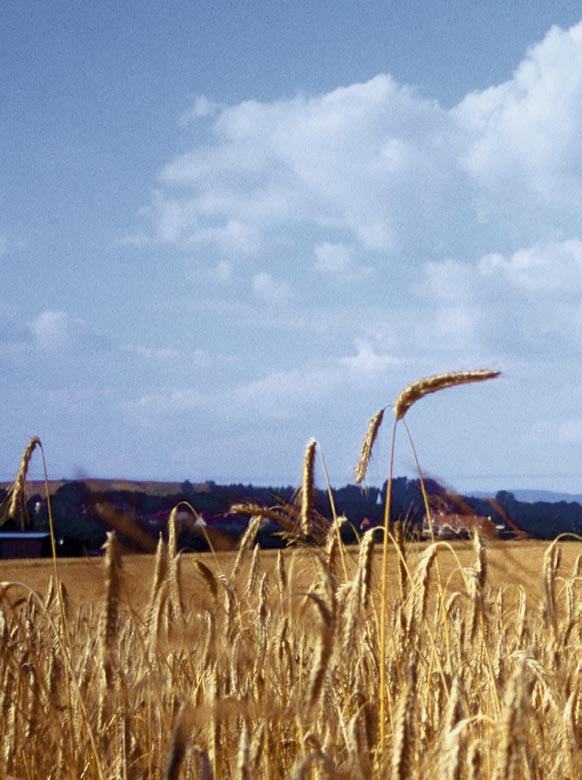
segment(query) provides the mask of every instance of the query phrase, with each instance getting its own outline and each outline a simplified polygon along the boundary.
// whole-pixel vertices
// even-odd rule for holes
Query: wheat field
[[[237,554],[184,555],[161,542],[156,556],[120,556],[114,536],[109,539],[105,559],[58,562],[59,590],[50,561],[3,561],[0,594],[0,776],[16,778],[351,778],[579,778],[582,734],[580,562],[578,543],[493,542],[488,550],[482,540],[433,545],[404,543],[397,533],[389,548],[385,745],[379,745],[379,640],[381,557],[369,531],[358,548],[342,548],[333,532],[321,548],[299,546],[280,553],[260,550],[249,533]]]
[[[278,517],[292,545],[273,555],[254,544],[264,510],[248,507],[251,519],[235,554],[185,555],[177,550],[177,511],[170,515],[167,543],[160,539],[155,556],[121,556],[116,535],[109,534],[103,561],[58,562],[53,546],[53,562],[3,562],[0,594],[0,777],[14,779],[120,780],[161,778],[334,780],[575,780],[582,775],[582,608],[579,597],[582,561],[579,542],[486,542],[477,530],[470,542],[409,543],[391,517],[391,483],[397,423],[404,425],[417,463],[428,522],[431,508],[405,415],[423,397],[446,388],[496,378],[500,372],[481,370],[434,375],[410,384],[396,399],[383,528],[366,531],[355,548],[344,547],[330,489],[333,522],[314,524],[313,487],[318,441],[311,439],[305,452],[300,506]],[[363,481],[385,409],[371,417],[357,469],[357,481]],[[40,440],[34,437],[25,450],[11,498],[10,511],[16,514],[22,499],[28,463]]]

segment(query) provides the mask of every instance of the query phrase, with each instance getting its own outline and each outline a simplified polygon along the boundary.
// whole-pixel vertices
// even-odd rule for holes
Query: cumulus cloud
[[[378,378],[383,384],[449,368],[516,366],[561,384],[582,347],[582,23],[567,30],[555,28],[528,50],[505,82],[466,96],[459,104],[448,109],[385,74],[321,94],[269,101],[250,100],[229,106],[199,98],[188,120],[198,122],[189,149],[164,164],[137,236],[205,258],[210,295],[196,297],[196,309],[239,328],[261,329],[265,354],[269,354],[269,331],[292,336],[294,355],[284,363],[273,358],[260,377],[241,370],[236,389],[225,390],[219,401],[231,414],[292,415],[294,409],[304,412],[359,387],[363,396]],[[184,393],[157,403],[208,410],[212,401]],[[563,437],[572,436],[573,402],[564,405]],[[288,368],[308,342],[309,364]],[[534,411],[544,391],[538,388],[524,395]],[[348,338],[355,346],[349,355],[340,347]],[[276,304],[271,308],[256,305],[257,299]]]
[[[405,259],[413,266],[427,258],[512,250],[529,241],[560,240],[577,230],[582,207],[582,23],[567,30],[552,28],[541,42],[531,47],[507,82],[470,94],[454,108],[446,109],[385,74],[322,94],[267,102],[250,100],[229,107],[200,96],[194,103],[191,115],[208,119],[206,137],[162,167],[157,191],[147,211],[150,239],[180,247],[208,247],[230,259],[272,256],[307,231],[318,231],[322,238],[315,243],[315,268],[323,274],[346,271],[359,249],[372,254],[368,264]]]
[[[172,244],[186,249],[211,248],[223,255],[244,256],[256,254],[260,251],[263,239],[259,227],[252,222],[238,217],[236,209],[231,209],[224,205],[219,208],[220,216],[216,219],[205,215],[206,208],[202,207],[198,199],[187,197],[173,196],[158,190],[154,195],[151,206],[143,211],[155,223],[156,240],[164,244]],[[125,243],[139,245],[144,242],[144,233],[138,232],[124,238]]]
[[[500,254],[490,254],[479,260],[478,271],[482,277],[502,279],[506,283],[527,293],[538,293],[544,296],[552,294],[567,295],[580,295],[582,291],[582,241],[575,239],[559,242],[554,242],[543,245],[537,245],[519,250],[507,258]]]
[[[323,95],[264,103],[250,101],[218,109],[207,142],[169,162],[160,173],[160,187],[149,210],[156,240],[183,246],[210,240],[223,252],[235,249],[228,241],[220,245],[222,238],[235,228],[243,237],[240,253],[257,253],[277,242],[294,225],[314,225],[326,230],[346,230],[360,245],[370,250],[385,251],[396,247],[419,216],[407,208],[412,197],[422,206],[425,220],[437,228],[436,205],[446,212],[450,191],[456,187],[449,173],[454,169],[451,145],[450,117],[437,103],[420,99],[412,89],[398,85],[389,75],[380,75],[365,83],[344,87]]]
[[[536,362],[551,343],[553,351],[570,346],[582,347],[582,242],[576,238],[560,242],[551,242],[524,247],[510,254],[493,253],[483,256],[474,263],[457,261],[452,259],[427,263],[424,270],[424,281],[416,290],[430,308],[425,311],[425,321],[439,336],[459,345],[488,345],[518,353],[527,348],[527,355]]]
[[[580,211],[582,145],[580,141],[582,128],[582,23],[566,31],[554,26],[541,43],[531,47],[509,81],[481,92],[468,95],[453,112],[468,136],[469,141],[461,163],[479,183],[498,192],[510,187],[512,196],[533,198],[538,202]]]

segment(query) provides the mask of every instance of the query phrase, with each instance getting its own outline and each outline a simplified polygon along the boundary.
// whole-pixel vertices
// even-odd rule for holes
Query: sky
[[[333,485],[350,484],[369,418],[417,378],[446,371],[489,368],[503,372],[495,381],[443,391],[419,401],[406,417],[424,472],[461,492],[521,488],[582,492],[582,27],[579,3],[340,0],[235,3],[180,0],[84,3],[20,1],[3,4],[0,44],[0,480],[12,480],[29,437],[42,438],[50,478],[84,476],[298,485],[306,443],[316,437]],[[380,485],[387,473],[392,420],[387,414],[367,480]],[[395,473],[414,477],[414,459],[404,430],[398,430]],[[41,475],[41,464],[33,461],[30,474]],[[326,484],[318,459],[318,483]]]

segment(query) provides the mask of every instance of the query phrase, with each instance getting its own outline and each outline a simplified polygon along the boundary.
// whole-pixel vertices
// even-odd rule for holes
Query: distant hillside
[[[542,502],[553,503],[566,502],[571,503],[573,502],[582,504],[582,494],[573,494],[554,491],[529,489],[510,489],[505,492],[511,493],[518,501],[530,503]],[[474,491],[472,496],[482,498],[494,498],[497,492],[484,492]]]
[[[151,496],[168,496],[181,494],[184,482],[140,481],[117,479],[84,479],[80,480],[92,491],[99,492],[116,491],[141,492]],[[27,493],[43,495],[45,491],[44,480],[26,480]],[[48,480],[50,495],[54,495],[64,485],[68,484],[73,480]],[[195,493],[209,493],[211,489],[211,483],[205,482],[203,483],[193,483],[192,488]],[[13,482],[1,482],[0,489],[7,489]]]
[[[104,543],[106,531],[113,527],[118,529],[123,519],[125,531],[137,525],[155,541],[160,532],[164,532],[171,509],[182,501],[190,502],[209,525],[238,537],[249,520],[245,512],[230,512],[233,505],[248,504],[269,507],[277,506],[289,518],[295,517],[294,500],[297,490],[290,486],[273,488],[239,484],[219,485],[211,481],[194,484],[187,480],[179,482],[135,481],[120,479],[87,479],[72,481],[51,481],[49,485],[51,506],[58,535],[81,542],[88,549],[97,549]],[[564,533],[582,535],[582,496],[552,491],[515,490],[497,492],[493,500],[479,493],[464,497],[449,493],[436,481],[427,478],[425,485],[432,511],[441,515],[483,517],[509,534],[524,533],[534,537],[550,539]],[[343,527],[342,536],[353,541],[360,524],[374,525],[383,522],[385,488],[347,486],[332,489],[335,509],[350,520]],[[396,476],[392,482],[391,514],[393,519],[403,519],[411,532],[422,527],[425,517],[425,508],[419,481]],[[0,517],[4,528],[21,524],[31,530],[46,531],[48,527],[49,506],[44,496],[44,484],[39,480],[27,483],[20,519]],[[332,517],[332,508],[327,490],[315,490],[314,508],[325,518]],[[6,509],[5,490],[0,488],[0,506]],[[279,528],[274,529],[268,531],[278,535]]]

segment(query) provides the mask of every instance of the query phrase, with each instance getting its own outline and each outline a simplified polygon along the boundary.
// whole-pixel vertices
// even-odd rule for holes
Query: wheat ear
[[[101,652],[101,656],[106,667],[106,674],[109,670],[109,661],[116,633],[118,609],[120,590],[120,577],[121,559],[117,540],[114,532],[108,532],[106,542],[104,546],[105,551],[104,564],[106,579],[105,597],[103,609],[101,616],[99,637]]]
[[[218,599],[218,584],[215,576],[211,570],[206,564],[199,560],[195,561],[195,565],[202,576],[206,584],[214,602],[217,603]]]
[[[473,370],[471,371],[450,372],[426,377],[414,382],[404,389],[397,398],[394,407],[394,413],[397,420],[402,419],[411,406],[426,395],[451,387],[464,384],[485,381],[500,376],[500,371],[484,370]]]
[[[400,696],[394,719],[394,729],[392,755],[391,780],[407,780],[412,774],[412,766],[414,731],[414,689],[411,684],[407,690],[402,692]]]
[[[315,657],[309,683],[306,700],[308,707],[312,707],[316,702],[322,689],[323,683],[332,651],[333,629],[333,617],[332,610],[327,606],[322,598],[316,594],[312,592],[305,594],[314,601],[318,608],[321,620],[321,631],[316,649]]]
[[[244,557],[253,546],[263,518],[259,515],[251,517],[246,529],[241,538],[238,551],[233,568],[231,576],[231,579],[234,580],[238,574]]]
[[[40,443],[39,437],[32,437],[29,441],[24,451],[16,478],[11,490],[11,496],[8,511],[8,517],[14,519],[18,508],[22,501],[24,493],[25,482],[28,471],[30,461],[35,449]]]
[[[362,444],[359,461],[355,473],[355,480],[356,484],[360,484],[365,478],[371,457],[373,448],[382,422],[385,410],[381,409],[370,419],[367,433]]]
[[[301,511],[300,515],[301,531],[304,536],[308,536],[311,532],[311,519],[313,510],[314,482],[315,455],[317,444],[316,439],[311,439],[306,447],[304,459],[301,498]]]

